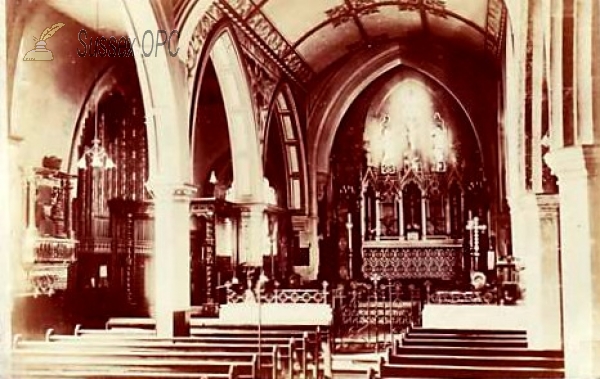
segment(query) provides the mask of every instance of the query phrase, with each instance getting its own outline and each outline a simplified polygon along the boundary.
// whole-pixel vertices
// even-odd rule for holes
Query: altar
[[[419,244],[408,244],[395,241],[366,241],[362,248],[362,257],[363,261],[362,272],[367,277],[377,276],[388,279],[416,279],[425,280],[429,279],[448,280],[457,279],[463,269],[462,245],[445,242],[429,241]]]

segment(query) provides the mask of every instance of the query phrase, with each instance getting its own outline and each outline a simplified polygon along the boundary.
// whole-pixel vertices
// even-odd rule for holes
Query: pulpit
[[[22,256],[22,263],[25,273],[25,282],[17,284],[18,291],[23,295],[51,295],[58,291],[64,291],[69,287],[73,279],[72,268],[76,260],[75,248],[77,242],[73,239],[71,209],[71,203],[74,178],[70,175],[60,170],[60,159],[53,157],[45,157],[43,163],[43,167],[33,169],[26,183],[27,219],[26,241]]]

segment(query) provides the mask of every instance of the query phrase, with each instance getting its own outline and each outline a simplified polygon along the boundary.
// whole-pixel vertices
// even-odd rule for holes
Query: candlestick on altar
[[[353,267],[352,269],[353,256],[352,239],[353,241],[352,234],[353,225],[352,222],[352,216],[350,212],[348,214],[348,220],[346,224],[346,226],[348,233],[348,241],[349,257],[348,268],[350,279],[352,279],[352,275]]]
[[[376,240],[378,241],[380,240],[381,230],[381,219],[380,211],[381,213],[380,204],[379,193],[377,193],[376,196],[376,206],[375,213],[376,221]]]

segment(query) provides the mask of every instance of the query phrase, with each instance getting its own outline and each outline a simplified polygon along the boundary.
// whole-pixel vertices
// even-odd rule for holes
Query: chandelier
[[[94,137],[92,141],[92,146],[86,148],[83,154],[77,164],[78,169],[87,169],[89,160],[89,166],[94,169],[112,169],[117,167],[107,153],[100,140],[98,134],[98,100],[93,91],[94,98],[93,103],[95,108],[94,117]],[[98,20],[99,16],[98,1],[96,4],[96,26],[98,30],[98,24],[99,24]]]
[[[88,161],[90,167],[96,169],[114,169],[116,166],[102,145],[98,132],[98,109],[97,102],[94,101],[95,106],[94,123],[94,137],[92,141],[92,145],[86,148],[83,154],[77,164],[78,168],[85,169],[88,167]]]
[[[106,151],[102,145],[96,134],[94,139],[92,141],[92,146],[86,148],[84,153],[78,162],[77,166],[81,169],[86,169],[88,166],[88,160],[90,161],[89,166],[93,168],[102,169],[112,169],[116,167],[116,166],[112,160],[108,155]]]

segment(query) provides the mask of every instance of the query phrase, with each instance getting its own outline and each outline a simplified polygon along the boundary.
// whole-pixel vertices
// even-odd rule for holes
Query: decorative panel
[[[452,280],[458,278],[462,268],[462,245],[454,246],[414,246],[376,247],[364,246],[362,251],[363,255],[362,273],[366,279],[374,275],[389,279],[429,279]]]
[[[54,157],[45,157],[43,161],[43,167],[34,169],[28,180],[26,190],[27,208],[27,223],[26,240],[24,244],[21,259],[26,277],[25,281],[16,283],[16,290],[21,295],[51,295],[60,290],[67,290],[71,265],[76,261],[76,242],[72,237],[71,194],[73,186],[73,178],[67,173],[60,171],[61,159]]]

